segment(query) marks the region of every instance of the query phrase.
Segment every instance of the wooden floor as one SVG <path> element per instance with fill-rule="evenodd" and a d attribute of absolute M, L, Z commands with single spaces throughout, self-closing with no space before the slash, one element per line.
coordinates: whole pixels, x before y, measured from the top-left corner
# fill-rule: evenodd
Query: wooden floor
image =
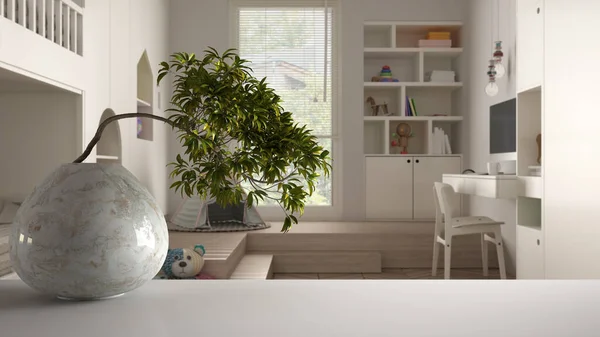
<path fill-rule="evenodd" d="M 395 277 L 406 272 L 410 273 L 431 268 L 433 243 L 433 223 L 427 222 L 301 222 L 286 233 L 280 233 L 282 223 L 271 223 L 271 228 L 257 231 L 226 233 L 206 233 L 170 232 L 170 247 L 184 247 L 202 244 L 206 246 L 206 272 L 218 273 L 217 278 L 282 278 L 282 274 L 311 275 L 312 278 L 332 274 L 339 275 L 351 275 L 356 278 Z M 479 236 L 473 235 L 455 238 L 453 242 L 452 269 L 467 269 L 481 268 L 481 249 Z M 497 268 L 496 253 L 494 249 L 489 249 L 489 268 Z M 438 262 L 438 266 L 443 266 L 443 252 Z M 390 276 L 383 275 L 387 273 L 394 274 Z"/>
<path fill-rule="evenodd" d="M 358 273 L 350 274 L 328 273 L 282 274 L 275 274 L 273 279 L 306 279 L 315 280 L 320 279 L 324 280 L 333 279 L 346 279 L 389 280 L 432 279 L 443 279 L 444 274 L 443 270 L 438 270 L 437 275 L 432 278 L 430 269 L 414 269 L 386 268 L 380 273 Z M 451 273 L 451 279 L 475 279 L 479 280 L 486 279 L 500 279 L 499 269 L 490 269 L 487 277 L 483 276 L 482 269 L 453 269 Z"/>

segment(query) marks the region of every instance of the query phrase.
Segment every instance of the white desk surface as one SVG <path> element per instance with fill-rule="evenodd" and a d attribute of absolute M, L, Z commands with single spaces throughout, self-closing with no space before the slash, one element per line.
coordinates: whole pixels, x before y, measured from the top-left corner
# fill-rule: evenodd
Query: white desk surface
<path fill-rule="evenodd" d="M 600 281 L 428 280 L 302 280 L 152 281 L 137 290 L 115 299 L 91 302 L 66 302 L 39 295 L 19 280 L 0 281 L 0 337 L 184 337 L 193 336 L 237 337 L 373 337 L 424 336 L 531 337 L 600 336 Z"/>
<path fill-rule="evenodd" d="M 493 175 L 473 174 L 443 174 L 443 177 L 454 178 L 462 178 L 477 179 L 498 180 L 516 180 L 518 176 L 514 175 Z"/>

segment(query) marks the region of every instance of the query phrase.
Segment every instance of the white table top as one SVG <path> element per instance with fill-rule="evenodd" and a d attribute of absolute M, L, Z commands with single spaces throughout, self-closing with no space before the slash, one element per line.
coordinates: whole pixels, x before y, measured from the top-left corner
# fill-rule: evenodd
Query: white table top
<path fill-rule="evenodd" d="M 600 281 L 402 280 L 279 280 L 259 281 L 152 281 L 137 290 L 115 299 L 91 302 L 65 302 L 38 295 L 20 281 L 0 281 L 0 337 L 166 337 L 211 336 L 220 337 L 286 336 L 305 337 L 373 337 L 424 336 L 531 337 L 600 336 Z"/>

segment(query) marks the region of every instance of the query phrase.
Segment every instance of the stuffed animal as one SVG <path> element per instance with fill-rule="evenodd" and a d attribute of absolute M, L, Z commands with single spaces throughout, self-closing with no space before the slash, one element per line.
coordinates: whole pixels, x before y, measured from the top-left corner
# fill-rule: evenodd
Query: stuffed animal
<path fill-rule="evenodd" d="M 196 245 L 194 249 L 182 248 L 169 249 L 164 264 L 155 279 L 190 279 L 207 278 L 205 277 L 201 277 L 201 271 L 204 265 L 204 260 L 205 248 L 201 245 Z"/>

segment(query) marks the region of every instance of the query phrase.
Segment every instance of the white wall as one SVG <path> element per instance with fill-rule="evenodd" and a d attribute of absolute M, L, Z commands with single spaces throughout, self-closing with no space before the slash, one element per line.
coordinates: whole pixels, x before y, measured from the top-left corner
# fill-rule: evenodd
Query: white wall
<path fill-rule="evenodd" d="M 158 63 L 166 59 L 169 53 L 167 45 L 168 15 L 168 0 L 87 0 L 85 12 L 84 41 L 85 71 L 82 75 L 85 79 L 85 145 L 93 137 L 104 109 L 111 108 L 118 114 L 136 111 L 137 82 L 136 77 L 138 62 L 145 48 L 156 76 L 158 69 Z M 166 154 L 166 135 L 169 129 L 157 121 L 154 125 L 154 138 L 152 142 L 136 139 L 136 119 L 119 120 L 123 150 L 122 164 L 129 170 L 145 185 L 156 198 L 161 208 L 166 211 L 167 170 L 165 166 L 167 162 Z M 162 96 L 169 97 L 170 87 L 165 80 L 160 89 Z M 164 115 L 163 108 L 155 107 L 155 114 Z M 87 161 L 94 161 L 93 155 Z"/>
<path fill-rule="evenodd" d="M 365 201 L 363 141 L 363 22 L 370 20 L 464 20 L 465 1 L 461 0 L 341 0 L 342 20 L 339 24 L 341 38 L 339 52 L 343 59 L 340 66 L 342 79 L 342 103 L 339 109 L 341 113 L 342 153 L 339 164 L 343 169 L 341 183 L 343 196 L 342 201 L 342 220 L 353 221 L 362 221 L 365 217 Z M 171 25 L 170 36 L 171 50 L 200 53 L 209 45 L 220 51 L 230 47 L 229 1 L 217 0 L 177 0 L 171 2 Z M 179 196 L 171 191 L 169 201 L 169 210 L 173 210 L 179 202 Z M 180 145 L 175 141 L 171 141 L 171 157 L 180 150 Z"/>
<path fill-rule="evenodd" d="M 469 168 L 479 172 L 486 172 L 486 164 L 489 160 L 489 106 L 516 97 L 515 59 L 516 31 L 516 0 L 470 0 L 468 6 L 468 18 L 465 25 L 463 39 L 465 50 L 462 62 L 469 70 L 463 87 L 465 118 L 458 129 L 460 135 L 459 146 L 464 152 L 464 159 L 463 168 Z M 506 223 L 502 228 L 507 256 L 506 261 L 508 271 L 514 274 L 515 269 L 516 239 L 516 200 L 491 199 L 471 196 L 465 198 L 465 210 L 473 214 L 480 214 L 488 216 Z M 502 78 L 497 80 L 500 91 L 496 97 L 488 97 L 485 93 L 484 89 L 488 81 L 487 73 L 487 67 L 493 51 L 492 28 L 494 32 L 494 39 L 498 38 L 503 41 L 504 63 L 508 73 Z M 496 23 L 497 1 L 500 5 L 500 34 L 497 33 L 498 27 Z M 494 14 L 493 21 L 491 17 L 492 5 Z"/>
<path fill-rule="evenodd" d="M 579 279 L 600 278 L 600 246 L 597 241 L 600 236 L 600 226 L 598 218 L 598 195 L 600 164 L 598 144 L 598 126 L 600 122 L 597 80 L 600 74 L 596 64 L 600 56 L 600 49 L 597 44 L 588 42 L 595 40 L 597 16 L 600 11 L 600 1 L 574 0 L 567 1 L 545 0 L 544 19 L 544 89 L 543 148 L 542 160 L 544 179 L 544 207 L 543 212 L 545 239 L 545 265 L 546 279 Z"/>
<path fill-rule="evenodd" d="M 73 161 L 80 153 L 77 144 L 80 115 L 81 99 L 78 94 L 55 92 L 44 93 L 31 92 L 11 93 L 0 92 L 0 159 L 0 198 L 6 198 L 16 201 L 21 201 L 32 192 L 36 184 L 44 179 L 61 164 Z"/>
<path fill-rule="evenodd" d="M 200 56 L 208 47 L 212 47 L 221 52 L 231 47 L 229 43 L 229 2 L 225 0 L 205 0 L 201 1 L 191 0 L 175 0 L 170 2 L 169 40 L 170 44 L 169 47 L 172 52 L 182 52 L 195 53 Z M 173 190 L 168 190 L 168 213 L 173 213 L 181 201 L 181 196 Z M 177 154 L 181 153 L 182 149 L 181 145 L 174 134 L 169 139 L 169 158 L 175 158 Z M 165 98 L 165 105 L 167 101 Z"/>

